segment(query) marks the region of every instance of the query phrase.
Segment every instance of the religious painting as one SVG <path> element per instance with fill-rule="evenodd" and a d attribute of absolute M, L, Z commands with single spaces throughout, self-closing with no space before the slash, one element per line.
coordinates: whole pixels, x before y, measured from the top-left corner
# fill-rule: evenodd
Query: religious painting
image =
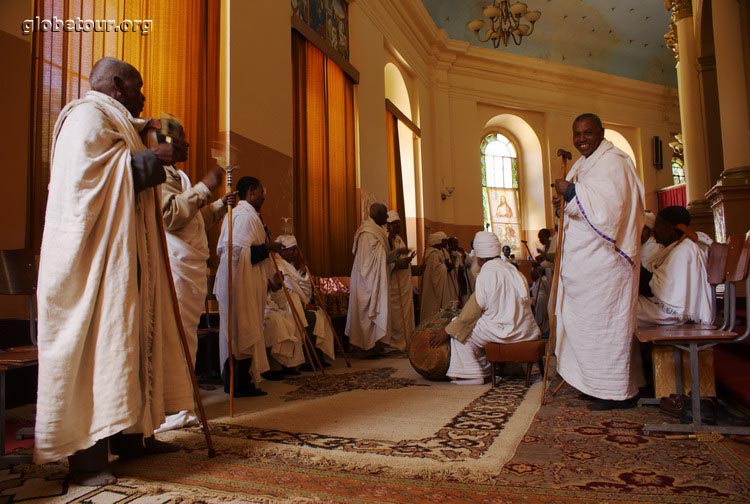
<path fill-rule="evenodd" d="M 334 48 L 348 60 L 349 55 L 348 38 L 348 4 L 347 0 L 327 0 L 327 36 L 328 40 Z"/>
<path fill-rule="evenodd" d="M 518 200 L 518 192 L 516 189 L 495 187 L 487 187 L 488 205 L 491 215 L 491 226 L 493 231 L 498 237 L 502 245 L 509 245 L 514 251 L 521 248 L 520 221 L 520 216 Z"/>
<path fill-rule="evenodd" d="M 310 13 L 309 24 L 313 30 L 315 30 L 318 34 L 327 39 L 327 9 L 326 5 L 328 0 L 310 0 L 309 9 Z"/>
<path fill-rule="evenodd" d="M 291 0 L 291 4 L 293 13 L 295 15 L 307 24 L 310 25 L 310 0 Z"/>

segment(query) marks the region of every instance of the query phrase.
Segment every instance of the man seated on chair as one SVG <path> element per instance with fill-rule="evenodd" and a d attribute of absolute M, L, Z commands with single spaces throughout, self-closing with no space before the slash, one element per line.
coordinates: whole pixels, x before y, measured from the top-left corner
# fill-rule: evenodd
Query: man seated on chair
<path fill-rule="evenodd" d="M 298 330 L 294 315 L 291 310 L 297 307 L 291 307 L 287 298 L 279 276 L 275 275 L 269 282 L 264 314 L 263 331 L 265 343 L 269 358 L 270 369 L 261 375 L 264 379 L 272 381 L 282 380 L 284 375 L 297 375 L 301 373 L 295 368 L 304 363 L 305 359 L 303 348 L 303 336 Z M 281 259 L 277 258 L 277 263 L 281 269 Z M 295 300 L 291 297 L 293 305 Z"/>
<path fill-rule="evenodd" d="M 278 266 L 284 277 L 284 282 L 299 316 L 299 320 L 306 329 L 307 334 L 316 349 L 318 359 L 325 368 L 331 365 L 324 359 L 327 355 L 331 360 L 335 360 L 334 343 L 334 334 L 323 309 L 316 304 L 312 276 L 304 262 L 295 235 L 280 235 L 275 239 L 283 248 L 280 252 L 277 261 Z M 308 363 L 302 365 L 302 370 L 312 370 L 312 364 Z"/>
<path fill-rule="evenodd" d="M 450 366 L 447 374 L 455 384 L 482 384 L 490 374 L 491 369 L 484 348 L 487 343 L 510 343 L 540 339 L 540 331 L 532 313 L 527 280 L 513 265 L 500 259 L 501 251 L 499 240 L 494 233 L 480 231 L 474 237 L 474 248 L 480 269 L 476 282 L 476 290 L 459 315 L 442 330 L 431 337 L 430 345 L 435 348 L 450 338 L 451 350 Z"/>
<path fill-rule="evenodd" d="M 711 239 L 702 233 L 700 237 L 687 228 L 690 223 L 690 215 L 684 207 L 672 206 L 660 211 L 654 224 L 654 237 L 656 242 L 666 247 L 650 262 L 651 272 L 642 266 L 638 302 L 638 327 L 644 327 L 654 325 L 672 325 L 694 322 L 708 324 L 712 322 L 712 313 L 711 290 L 707 278 L 707 253 L 699 242 Z"/>

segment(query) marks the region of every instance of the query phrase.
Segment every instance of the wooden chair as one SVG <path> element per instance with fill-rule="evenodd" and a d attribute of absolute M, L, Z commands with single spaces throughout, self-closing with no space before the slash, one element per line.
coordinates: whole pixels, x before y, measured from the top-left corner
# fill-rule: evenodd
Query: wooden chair
<path fill-rule="evenodd" d="M 750 304 L 750 275 L 748 275 L 748 264 L 750 260 L 750 231 L 745 235 L 734 235 L 729 238 L 726 265 L 726 282 L 732 286 L 725 293 L 725 314 L 729 312 L 723 327 L 709 329 L 704 326 L 687 324 L 679 326 L 667 326 L 636 331 L 640 343 L 652 343 L 656 345 L 668 345 L 680 350 L 685 350 L 689 353 L 692 388 L 692 424 L 652 424 L 644 426 L 644 433 L 648 434 L 653 431 L 691 433 L 709 431 L 727 434 L 750 435 L 750 427 L 722 426 L 707 426 L 702 424 L 700 412 L 700 394 L 698 353 L 702 350 L 720 344 L 740 342 L 750 336 L 750 320 L 748 316 Z M 735 331 L 736 323 L 736 285 L 745 282 L 745 331 L 741 334 Z M 681 382 L 681 371 L 674 377 L 679 385 Z"/>
<path fill-rule="evenodd" d="M 546 340 L 539 339 L 539 340 L 524 341 L 512 343 L 489 343 L 484 346 L 488 361 L 492 364 L 492 386 L 494 387 L 499 383 L 500 373 L 500 368 L 502 364 L 511 362 L 527 364 L 526 377 L 526 386 L 530 384 L 533 363 L 537 363 L 542 374 L 544 368 L 543 361 Z"/>
<path fill-rule="evenodd" d="M 0 350 L 0 465 L 10 465 L 29 462 L 29 457 L 22 457 L 5 455 L 5 444 L 6 412 L 5 407 L 6 373 L 15 369 L 37 365 L 38 361 L 36 330 L 36 286 L 37 278 L 36 261 L 33 251 L 28 249 L 0 250 L 0 295 L 24 295 L 28 298 L 30 334 L 32 345 Z"/>

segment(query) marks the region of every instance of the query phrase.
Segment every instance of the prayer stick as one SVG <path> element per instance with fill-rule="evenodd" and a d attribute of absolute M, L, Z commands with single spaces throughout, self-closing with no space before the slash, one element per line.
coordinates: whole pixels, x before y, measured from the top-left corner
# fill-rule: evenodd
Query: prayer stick
<path fill-rule="evenodd" d="M 550 295 L 552 299 L 548 305 L 551 310 L 550 319 L 550 332 L 547 344 L 545 359 L 545 366 L 543 379 L 542 396 L 541 401 L 543 406 L 546 400 L 547 382 L 552 350 L 556 340 L 557 319 L 556 314 L 557 294 L 563 255 L 564 215 L 564 199 L 561 199 L 561 205 L 559 210 L 557 242 L 557 251 L 555 259 L 555 267 L 552 286 Z M 557 156 L 562 158 L 562 179 L 565 179 L 567 175 L 567 161 L 572 158 L 571 153 L 562 149 L 558 149 Z"/>
<path fill-rule="evenodd" d="M 184 356 L 191 381 L 194 399 L 197 406 L 208 450 L 208 457 L 212 458 L 217 455 L 213 445 L 208 424 L 199 390 L 194 368 L 180 312 L 179 305 L 169 260 L 166 235 L 161 208 L 161 191 L 159 186 L 153 186 L 153 192 L 155 212 L 159 232 L 161 253 L 171 297 L 173 311 Z M 158 142 L 156 138 L 156 129 L 151 129 L 147 135 L 149 146 L 155 146 Z"/>
<path fill-rule="evenodd" d="M 228 256 L 227 270 L 228 278 L 228 297 L 227 318 L 228 322 L 227 333 L 227 338 L 229 373 L 229 416 L 233 418 L 234 408 L 234 384 L 235 386 L 234 373 L 233 338 L 233 329 L 234 325 L 233 320 L 233 229 L 232 206 L 228 204 L 227 208 L 228 242 L 228 248 L 227 252 Z M 232 189 L 232 174 L 233 168 L 229 164 L 229 159 L 227 159 L 227 166 L 225 169 L 227 174 L 226 181 L 226 190 L 229 194 Z"/>

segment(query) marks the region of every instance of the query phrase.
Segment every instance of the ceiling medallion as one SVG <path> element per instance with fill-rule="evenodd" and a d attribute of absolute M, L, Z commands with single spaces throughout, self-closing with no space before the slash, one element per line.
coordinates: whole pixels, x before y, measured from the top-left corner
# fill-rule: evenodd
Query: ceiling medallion
<path fill-rule="evenodd" d="M 501 41 L 505 47 L 511 39 L 516 45 L 520 45 L 524 36 L 530 36 L 533 32 L 535 23 L 541 16 L 541 11 L 528 11 L 528 6 L 521 2 L 510 2 L 513 0 L 493 0 L 493 4 L 485 6 L 482 10 L 484 16 L 489 19 L 490 23 L 483 39 L 480 33 L 485 24 L 484 20 L 475 19 L 467 22 L 467 28 L 472 31 L 481 43 L 491 41 L 494 47 L 498 48 Z"/>

